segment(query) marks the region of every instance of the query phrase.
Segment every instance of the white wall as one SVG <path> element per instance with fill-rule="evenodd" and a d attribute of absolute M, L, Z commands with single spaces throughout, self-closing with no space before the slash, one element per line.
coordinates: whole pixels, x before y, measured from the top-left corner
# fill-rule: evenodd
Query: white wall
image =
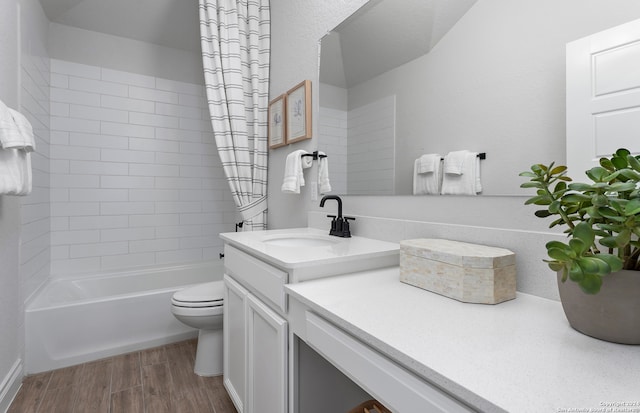
<path fill-rule="evenodd" d="M 450 57 L 457 65 L 439 68 L 444 82 L 448 76 L 461 76 L 465 65 L 473 60 L 475 75 L 455 90 L 458 102 L 469 102 L 456 108 L 455 116 L 449 115 L 456 128 L 499 132 L 502 138 L 494 143 L 512 148 L 503 161 L 513 166 L 508 170 L 526 170 L 530 164 L 519 161 L 520 150 L 535 150 L 541 162 L 564 161 L 564 92 L 564 43 L 609 27 L 640 17 L 640 4 L 633 0 L 587 0 L 544 1 L 479 0 L 463 19 L 442 41 L 459 55 Z M 533 217 L 534 207 L 523 207 L 524 198 L 517 196 L 441 197 L 406 197 L 344 197 L 344 214 L 362 217 L 352 224 L 353 233 L 372 235 L 383 239 L 401 236 L 423 237 L 436 236 L 511 248 L 519 257 L 519 289 L 544 295 L 552 294 L 553 275 L 540 260 L 544 257 L 544 243 L 549 239 L 544 222 Z M 298 2 L 294 0 L 283 0 L 272 4 L 272 45 L 271 96 L 276 96 L 306 77 L 315 85 L 318 78 L 318 42 L 321 37 L 365 1 Z M 284 195 L 279 192 L 285 155 L 291 150 L 313 148 L 319 144 L 314 139 L 297 145 L 270 151 L 269 202 L 269 224 L 272 229 L 307 225 L 306 211 L 320 211 L 317 202 L 312 202 L 306 189 L 300 196 Z M 516 67 L 530 59 L 530 50 L 546 50 L 525 73 L 517 73 Z M 510 86 L 524 83 L 531 99 L 524 101 L 507 93 Z M 484 60 L 485 55 L 495 53 L 494 47 L 510 55 L 509 59 L 499 59 L 500 55 Z M 490 96 L 479 113 L 478 96 Z M 314 116 L 317 115 L 317 96 L 314 95 Z M 493 148 L 485 147 L 490 162 Z M 537 279 L 545 280 L 545 286 L 537 286 Z M 496 72 L 510 75 L 496 77 Z M 399 231 L 384 230 L 401 227 Z"/>
<path fill-rule="evenodd" d="M 17 197 L 13 197 L 0 195 L 0 333 L 0 390 L 0 410 L 7 406 L 9 400 L 15 391 L 15 386 L 10 382 L 17 364 L 20 360 L 19 336 L 20 312 L 19 267 L 20 201 Z M 10 107 L 16 108 L 18 104 L 18 67 L 19 61 L 17 12 L 18 0 L 0 0 L 0 100 Z"/>
<path fill-rule="evenodd" d="M 216 149 L 209 120 L 202 85 L 177 81 L 102 67 L 52 59 L 51 70 L 51 102 L 52 270 L 52 274 L 86 273 L 139 266 L 192 262 L 216 258 L 223 248 L 218 233 L 233 229 L 234 206 Z"/>
<path fill-rule="evenodd" d="M 198 53 L 166 47 L 54 23 L 50 23 L 50 31 L 49 50 L 52 58 L 84 64 L 190 83 L 204 84 L 204 80 L 201 55 Z"/>

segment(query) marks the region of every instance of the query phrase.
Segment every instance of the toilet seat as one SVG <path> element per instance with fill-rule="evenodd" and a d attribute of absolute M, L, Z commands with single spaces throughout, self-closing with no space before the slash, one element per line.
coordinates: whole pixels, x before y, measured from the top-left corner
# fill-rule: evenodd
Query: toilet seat
<path fill-rule="evenodd" d="M 218 281 L 201 284 L 178 291 L 173 296 L 171 301 L 173 306 L 189 308 L 200 308 L 223 307 L 223 294 L 224 288 L 223 283 Z"/>

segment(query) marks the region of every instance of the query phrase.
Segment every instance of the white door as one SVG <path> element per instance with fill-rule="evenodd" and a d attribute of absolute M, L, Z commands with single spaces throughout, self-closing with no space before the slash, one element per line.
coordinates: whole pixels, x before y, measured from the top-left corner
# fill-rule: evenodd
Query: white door
<path fill-rule="evenodd" d="M 627 148 L 633 153 L 640 153 L 640 19 L 632 22 L 586 37 L 567 44 L 566 80 L 567 94 L 567 163 L 569 175 L 578 181 L 584 181 L 583 172 L 598 164 L 598 157 L 609 156 L 621 147 Z"/>
<path fill-rule="evenodd" d="M 246 298 L 247 330 L 247 392 L 245 413 L 287 413 L 287 351 L 288 347 L 287 334 L 287 322 L 250 293 Z"/>
<path fill-rule="evenodd" d="M 237 409 L 238 413 L 244 413 L 245 395 L 246 368 L 245 359 L 245 299 L 248 293 L 245 289 L 227 275 L 225 274 L 224 279 L 223 343 L 223 351 L 224 385 Z"/>

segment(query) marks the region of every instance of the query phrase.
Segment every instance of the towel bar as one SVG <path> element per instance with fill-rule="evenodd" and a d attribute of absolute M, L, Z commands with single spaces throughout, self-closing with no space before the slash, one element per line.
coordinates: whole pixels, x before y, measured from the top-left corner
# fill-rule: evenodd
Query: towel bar
<path fill-rule="evenodd" d="M 477 156 L 480 160 L 485 160 L 486 158 L 486 153 L 484 152 L 480 153 L 478 153 Z M 444 160 L 444 157 L 441 157 L 441 160 Z M 301 156 L 306 156 L 304 155 L 303 155 Z"/>
<path fill-rule="evenodd" d="M 319 151 L 315 151 L 312 153 L 302 154 L 301 157 L 309 157 L 309 156 L 313 157 L 313 160 L 316 160 L 320 158 L 325 158 L 328 156 L 326 155 L 322 155 L 317 152 Z"/>

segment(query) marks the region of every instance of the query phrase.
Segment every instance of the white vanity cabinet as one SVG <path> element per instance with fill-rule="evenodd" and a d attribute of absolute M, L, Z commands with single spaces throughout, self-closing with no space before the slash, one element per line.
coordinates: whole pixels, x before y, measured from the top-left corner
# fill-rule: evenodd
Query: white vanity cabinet
<path fill-rule="evenodd" d="M 291 337 L 289 329 L 288 300 L 285 285 L 350 272 L 397 265 L 400 245 L 361 237 L 343 238 L 328 236 L 325 231 L 309 228 L 230 233 L 224 233 L 220 236 L 225 242 L 224 255 L 225 259 L 224 358 L 224 384 L 239 413 L 296 413 L 289 396 L 296 392 L 290 377 L 292 366 L 296 363 L 289 348 Z"/>
<path fill-rule="evenodd" d="M 227 245 L 225 251 L 224 371 L 224 384 L 239 413 L 287 413 L 287 354 L 288 348 L 287 331 L 287 321 L 277 311 L 284 311 L 285 305 L 283 287 L 287 279 L 286 273 L 235 248 Z"/>

